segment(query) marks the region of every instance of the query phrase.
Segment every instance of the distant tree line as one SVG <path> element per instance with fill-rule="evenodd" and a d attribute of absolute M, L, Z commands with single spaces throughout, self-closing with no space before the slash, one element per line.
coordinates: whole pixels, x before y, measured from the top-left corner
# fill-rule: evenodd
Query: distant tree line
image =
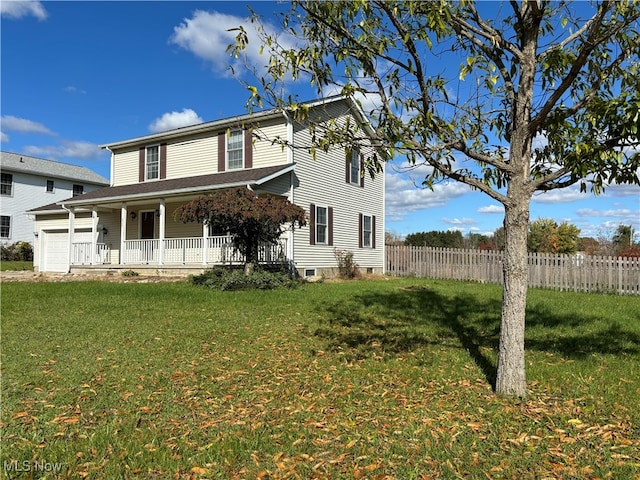
<path fill-rule="evenodd" d="M 565 221 L 559 224 L 550 218 L 541 218 L 529 223 L 527 240 L 528 252 L 559 254 L 573 254 L 580 252 L 590 255 L 621 256 L 628 257 L 640 257 L 640 243 L 633 241 L 633 227 L 621 224 L 611 236 L 601 235 L 597 239 L 590 237 L 580 237 L 580 229 L 576 226 Z M 459 231 L 430 231 L 407 234 L 404 240 L 398 235 L 387 231 L 386 238 L 386 245 L 397 245 L 420 246 L 444 248 L 460 248 L 484 250 L 502 250 L 504 246 L 504 228 L 500 227 L 491 235 L 472 233 L 464 235 Z"/>

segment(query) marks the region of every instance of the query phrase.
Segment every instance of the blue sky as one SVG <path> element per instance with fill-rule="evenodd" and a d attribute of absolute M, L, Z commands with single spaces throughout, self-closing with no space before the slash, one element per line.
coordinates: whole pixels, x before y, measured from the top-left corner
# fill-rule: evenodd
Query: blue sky
<path fill-rule="evenodd" d="M 156 131 L 245 113 L 244 106 L 249 93 L 229 72 L 230 57 L 224 52 L 234 35 L 225 30 L 247 23 L 247 2 L 81 2 L 20 2 L 3 0 L 1 23 L 1 150 L 86 166 L 109 178 L 109 155 L 98 145 L 143 135 Z M 387 165 L 386 230 L 401 235 L 421 231 L 459 229 L 463 232 L 491 233 L 502 224 L 502 207 L 488 197 L 457 183 L 438 184 L 433 191 L 418 188 L 425 174 L 419 169 L 407 173 L 402 170 L 402 157 Z M 640 233 L 640 188 L 636 186 L 610 186 L 603 195 L 581 194 L 577 186 L 536 196 L 531 205 L 531 220 L 544 217 L 576 224 L 585 236 L 611 235 L 619 224 L 631 225 Z M 268 20 L 275 10 L 285 7 L 271 2 L 253 2 L 250 6 Z M 310 90 L 306 98 L 302 89 L 302 98 L 315 99 L 315 93 Z M 249 54 L 257 55 L 255 47 Z"/>

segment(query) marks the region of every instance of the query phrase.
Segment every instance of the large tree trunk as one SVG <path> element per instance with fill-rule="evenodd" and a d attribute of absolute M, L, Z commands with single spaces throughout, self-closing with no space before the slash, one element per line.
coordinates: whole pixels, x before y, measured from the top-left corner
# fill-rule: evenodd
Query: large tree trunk
<path fill-rule="evenodd" d="M 529 198 L 524 197 L 517 200 L 514 205 L 505 207 L 505 219 L 504 223 L 505 239 L 505 247 L 503 261 L 504 286 L 496 385 L 496 393 L 507 396 L 526 397 L 525 353 L 524 342 L 526 301 L 528 282 L 527 245 L 527 234 L 529 215 Z"/>

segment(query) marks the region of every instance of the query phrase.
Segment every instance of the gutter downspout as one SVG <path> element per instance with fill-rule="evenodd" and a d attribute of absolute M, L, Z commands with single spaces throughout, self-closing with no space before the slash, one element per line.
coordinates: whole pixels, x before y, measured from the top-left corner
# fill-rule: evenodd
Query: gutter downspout
<path fill-rule="evenodd" d="M 64 204 L 60 203 L 61 207 L 68 212 L 69 216 L 68 223 L 68 244 L 67 265 L 68 265 L 66 274 L 70 272 L 71 260 L 72 255 L 73 243 L 75 228 L 75 212 L 74 207 L 67 208 Z"/>
<path fill-rule="evenodd" d="M 110 179 L 110 187 L 114 187 L 114 152 L 107 146 L 102 147 L 104 148 L 110 152 Z"/>

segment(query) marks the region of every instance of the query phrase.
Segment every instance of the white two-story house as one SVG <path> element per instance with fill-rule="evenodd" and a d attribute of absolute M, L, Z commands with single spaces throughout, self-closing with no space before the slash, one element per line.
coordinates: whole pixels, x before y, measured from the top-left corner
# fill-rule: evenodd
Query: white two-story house
<path fill-rule="evenodd" d="M 221 189 L 239 186 L 250 189 L 258 195 L 279 195 L 304 208 L 308 215 L 308 226 L 286 232 L 279 246 L 262 251 L 264 261 L 286 261 L 304 276 L 335 275 L 337 271 L 336 251 L 352 252 L 361 272 L 382 273 L 384 268 L 384 171 L 372 178 L 364 172 L 364 159 L 373 151 L 368 145 L 331 147 L 327 152 L 319 150 L 313 155 L 309 152 L 310 132 L 307 125 L 294 121 L 290 112 L 275 109 L 181 128 L 103 145 L 111 152 L 111 186 L 32 210 L 36 218 L 38 237 L 35 245 L 34 264 L 38 271 L 77 271 L 91 269 L 129 269 L 159 273 L 190 271 L 218 264 L 241 263 L 224 232 L 213 232 L 207 225 L 182 223 L 174 218 L 176 208 L 197 197 Z M 357 121 L 366 133 L 370 127 L 356 104 L 342 96 L 306 103 L 312 114 L 330 122 Z"/>
<path fill-rule="evenodd" d="M 26 213 L 30 209 L 87 193 L 109 185 L 109 181 L 105 178 L 85 167 L 33 157 L 27 155 L 0 151 L 0 241 L 7 244 L 22 241 L 34 244 L 34 218 Z"/>

